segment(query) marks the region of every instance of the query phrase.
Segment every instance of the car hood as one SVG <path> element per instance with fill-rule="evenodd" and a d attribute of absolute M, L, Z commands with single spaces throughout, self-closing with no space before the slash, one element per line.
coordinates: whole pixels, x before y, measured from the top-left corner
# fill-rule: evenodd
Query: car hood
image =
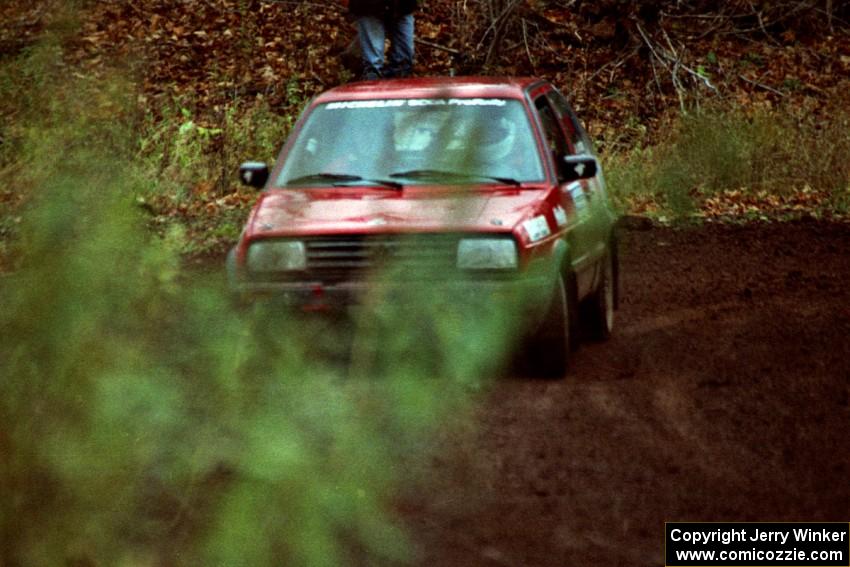
<path fill-rule="evenodd" d="M 492 188 L 475 190 L 416 187 L 401 191 L 380 189 L 346 188 L 295 190 L 270 190 L 264 193 L 254 209 L 248 232 L 251 237 L 282 235 L 288 236 L 335 233 L 456 231 L 491 232 L 509 231 L 534 212 L 544 193 L 542 188 Z"/>

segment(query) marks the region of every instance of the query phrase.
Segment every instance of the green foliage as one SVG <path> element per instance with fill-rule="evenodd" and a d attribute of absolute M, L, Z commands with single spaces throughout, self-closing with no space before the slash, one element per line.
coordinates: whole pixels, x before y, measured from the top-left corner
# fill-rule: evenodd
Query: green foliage
<path fill-rule="evenodd" d="M 806 187 L 831 193 L 837 205 L 850 181 L 850 141 L 846 134 L 850 121 L 850 113 L 837 102 L 828 114 L 829 121 L 804 112 L 759 110 L 748 114 L 734 110 L 708 110 L 681 117 L 669 137 L 651 149 L 639 148 L 607 158 L 607 173 L 614 197 L 621 205 L 635 196 L 652 196 L 660 199 L 673 214 L 684 217 L 694 210 L 694 197 L 711 196 L 723 191 L 738 190 L 782 195 Z"/>
<path fill-rule="evenodd" d="M 133 108 L 120 79 L 68 80 L 35 72 L 41 109 L 28 109 L 15 161 L 33 195 L 22 217 L 17 247 L 21 267 L 0 279 L 0 527 L 0 563 L 3 567 L 73 565 L 313 565 L 376 564 L 406 560 L 411 551 L 387 511 L 400 482 L 397 464 L 421 454 L 430 432 L 448 415 L 464 411 L 469 395 L 500 362 L 512 325 L 511 311 L 439 294 L 435 289 L 413 284 L 391 297 L 371 296 L 350 329 L 327 325 L 272 304 L 238 309 L 215 277 L 188 274 L 179 269 L 185 234 L 179 227 L 153 237 L 140 219 L 134 196 L 158 189 L 144 150 L 139 158 Z M 273 136 L 239 129 L 226 119 L 220 129 L 187 125 L 176 145 L 185 156 L 225 135 L 261 150 Z M 193 116 L 179 110 L 173 116 L 187 124 Z M 261 107 L 254 110 L 257 124 L 268 118 Z M 50 52 L 37 53 L 49 65 Z"/>
<path fill-rule="evenodd" d="M 262 97 L 245 102 L 234 102 L 218 109 L 212 114 L 196 115 L 189 100 L 176 100 L 162 108 L 158 116 L 150 114 L 141 119 L 132 159 L 151 181 L 140 191 L 139 196 L 143 203 L 156 202 L 159 216 L 156 220 L 158 228 L 179 224 L 186 229 L 187 238 L 181 251 L 186 254 L 220 253 L 223 246 L 231 244 L 238 235 L 245 220 L 249 201 L 240 197 L 221 207 L 216 201 L 220 198 L 238 191 L 236 174 L 239 164 L 249 159 L 272 163 L 295 119 L 293 114 L 282 115 L 272 110 Z M 292 105 L 302 103 L 293 93 Z"/>
<path fill-rule="evenodd" d="M 138 142 L 139 157 L 160 181 L 160 187 L 173 191 L 177 188 L 188 188 L 202 182 L 212 182 L 220 189 L 225 190 L 234 179 L 239 164 L 247 158 L 272 162 L 294 120 L 292 116 L 281 116 L 272 111 L 261 98 L 246 104 L 234 103 L 220 110 L 214 116 L 195 117 L 192 111 L 179 101 L 162 109 L 159 116 L 149 115 L 145 120 Z"/>

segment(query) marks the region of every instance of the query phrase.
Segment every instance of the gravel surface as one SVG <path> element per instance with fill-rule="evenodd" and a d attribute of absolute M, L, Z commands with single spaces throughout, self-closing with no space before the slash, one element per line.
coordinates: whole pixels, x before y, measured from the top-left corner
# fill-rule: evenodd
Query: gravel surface
<path fill-rule="evenodd" d="M 567 378 L 550 382 L 517 375 L 497 380 L 476 411 L 474 423 L 446 428 L 424 467 L 421 486 L 399 503 L 399 511 L 419 542 L 421 565 L 504 566 L 663 565 L 664 521 L 848 521 L 850 494 L 850 226 L 809 222 L 778 224 L 632 230 L 622 232 L 622 302 L 613 339 L 603 344 L 584 344 L 574 357 Z"/>

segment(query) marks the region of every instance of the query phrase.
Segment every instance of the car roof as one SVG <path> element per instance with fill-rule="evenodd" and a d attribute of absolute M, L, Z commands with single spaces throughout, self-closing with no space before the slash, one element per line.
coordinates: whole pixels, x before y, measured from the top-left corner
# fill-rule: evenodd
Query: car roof
<path fill-rule="evenodd" d="M 314 103 L 318 104 L 337 101 L 352 100 L 390 99 L 409 98 L 511 98 L 520 99 L 524 98 L 526 90 L 533 85 L 540 83 L 540 79 L 531 78 L 495 77 L 430 77 L 425 78 L 391 79 L 368 81 L 352 83 L 334 88 L 318 96 Z"/>

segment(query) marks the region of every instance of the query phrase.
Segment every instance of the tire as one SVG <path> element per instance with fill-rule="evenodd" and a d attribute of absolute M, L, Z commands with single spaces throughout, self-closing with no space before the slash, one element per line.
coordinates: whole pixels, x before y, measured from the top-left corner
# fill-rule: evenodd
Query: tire
<path fill-rule="evenodd" d="M 594 341 L 604 341 L 610 338 L 614 325 L 614 313 L 617 302 L 617 273 L 615 256 L 609 248 L 602 260 L 602 271 L 597 290 L 582 303 L 582 322 L 587 338 Z"/>
<path fill-rule="evenodd" d="M 575 302 L 575 293 L 573 287 L 565 279 L 563 274 L 558 274 L 551 301 L 542 324 L 533 339 L 527 354 L 527 359 L 530 368 L 535 375 L 551 379 L 561 379 L 565 377 L 568 367 L 570 353 L 574 348 L 575 342 L 574 338 Z"/>

